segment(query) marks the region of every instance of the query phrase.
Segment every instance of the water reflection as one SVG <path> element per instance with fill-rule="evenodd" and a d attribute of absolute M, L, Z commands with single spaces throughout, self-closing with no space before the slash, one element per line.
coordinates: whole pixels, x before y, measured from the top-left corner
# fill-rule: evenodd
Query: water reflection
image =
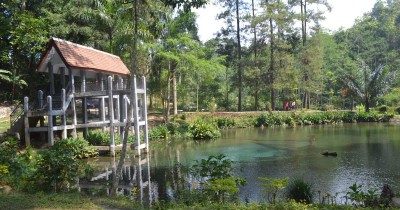
<path fill-rule="evenodd" d="M 150 169 L 150 159 L 148 154 L 140 156 L 131 155 L 126 158 L 125 163 L 122 169 L 122 176 L 118 185 L 117 194 L 127 195 L 139 200 L 140 203 L 145 204 L 151 203 L 156 194 L 158 185 L 151 182 Z M 79 190 L 87 193 L 99 195 L 110 195 L 111 182 L 116 172 L 116 168 L 119 160 L 115 157 L 100 157 L 89 161 L 90 166 L 95 170 L 94 175 L 88 179 L 81 179 L 79 185 Z"/>
<path fill-rule="evenodd" d="M 343 197 L 349 186 L 356 182 L 364 185 L 364 190 L 371 188 L 379 189 L 385 184 L 390 184 L 395 191 L 400 190 L 397 182 L 400 178 L 400 129 L 396 126 L 388 126 L 384 124 L 347 124 L 343 125 L 315 126 L 288 128 L 238 129 L 224 131 L 221 140 L 197 142 L 190 140 L 169 140 L 162 143 L 152 144 L 150 152 L 139 161 L 137 157 L 129 157 L 124 172 L 124 179 L 120 184 L 125 194 L 129 194 L 132 188 L 138 188 L 139 200 L 161 200 L 168 201 L 175 198 L 177 191 L 188 186 L 186 182 L 188 176 L 176 166 L 177 162 L 187 166 L 192 165 L 194 160 L 204 159 L 211 155 L 225 154 L 228 158 L 235 161 L 236 176 L 247 179 L 248 184 L 240 189 L 240 198 L 252 201 L 264 201 L 265 197 L 259 185 L 258 177 L 271 177 L 288 178 L 301 177 L 313 184 L 314 192 L 328 193 L 332 195 L 338 194 L 338 202 L 345 202 Z M 85 184 L 95 184 L 100 185 L 106 183 L 115 168 L 116 163 L 110 158 L 102 158 L 90 163 L 100 169 L 97 176 L 102 178 Z M 337 151 L 338 157 L 327 157 L 320 155 L 324 151 Z"/>

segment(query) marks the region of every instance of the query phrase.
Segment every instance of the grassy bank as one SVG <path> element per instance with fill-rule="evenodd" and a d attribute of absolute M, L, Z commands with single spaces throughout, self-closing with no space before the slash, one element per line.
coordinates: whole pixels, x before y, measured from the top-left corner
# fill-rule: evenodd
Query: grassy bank
<path fill-rule="evenodd" d="M 119 196 L 115 198 L 107 197 L 95 197 L 84 195 L 77 193 L 59 193 L 45 194 L 43 193 L 29 194 L 11 191 L 7 193 L 0 191 L 0 209 L 14 210 L 27 209 L 91 209 L 89 210 L 104 209 L 126 210 L 135 209 L 202 209 L 206 210 L 213 209 L 235 209 L 250 210 L 283 209 L 287 210 L 310 209 L 335 209 L 339 210 L 354 209 L 374 209 L 372 208 L 365 208 L 346 205 L 333 205 L 307 204 L 297 203 L 293 201 L 285 202 L 279 202 L 275 204 L 266 204 L 252 203 L 248 204 L 240 203 L 217 203 L 213 202 L 197 203 L 189 205 L 182 203 L 177 203 L 173 202 L 169 203 L 155 203 L 150 206 L 142 206 L 137 203 L 124 196 Z M 390 209 L 399 209 L 393 207 Z"/>

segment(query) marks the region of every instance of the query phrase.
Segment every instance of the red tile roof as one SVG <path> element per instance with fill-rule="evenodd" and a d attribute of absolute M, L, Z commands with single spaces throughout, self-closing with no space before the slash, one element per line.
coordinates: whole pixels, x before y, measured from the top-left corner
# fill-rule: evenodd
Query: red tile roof
<path fill-rule="evenodd" d="M 68 41 L 56 38 L 52 38 L 49 42 L 48 47 L 38 66 L 40 66 L 44 60 L 44 59 L 53 46 L 59 54 L 61 58 L 65 64 L 68 68 L 72 68 L 85 70 L 91 70 L 108 74 L 112 74 L 121 75 L 125 76 L 130 74 L 129 70 L 118 56 L 114 55 L 92 48 L 73 43 Z"/>

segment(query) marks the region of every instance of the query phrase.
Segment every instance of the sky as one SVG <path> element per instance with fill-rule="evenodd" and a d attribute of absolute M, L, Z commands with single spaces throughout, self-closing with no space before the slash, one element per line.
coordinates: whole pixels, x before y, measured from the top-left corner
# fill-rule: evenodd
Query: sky
<path fill-rule="evenodd" d="M 332 31 L 336 31 L 341 27 L 348 28 L 352 26 L 356 18 L 361 17 L 365 13 L 371 11 L 376 1 L 377 0 L 327 0 L 332 7 L 332 11 L 325 13 L 326 19 L 320 24 L 324 27 Z M 221 27 L 223 25 L 221 21 L 219 23 L 215 18 L 218 13 L 219 13 L 219 9 L 211 4 L 208 4 L 205 8 L 201 8 L 194 11 L 198 14 L 197 22 L 199 29 L 199 34 L 200 40 L 204 42 L 214 37 L 214 35 Z"/>

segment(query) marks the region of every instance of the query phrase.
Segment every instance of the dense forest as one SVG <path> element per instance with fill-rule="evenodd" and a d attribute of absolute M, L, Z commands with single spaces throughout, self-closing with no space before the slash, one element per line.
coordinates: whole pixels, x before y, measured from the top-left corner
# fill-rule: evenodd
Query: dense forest
<path fill-rule="evenodd" d="M 123 0 L 13 0 L 0 2 L 0 101 L 19 101 L 24 95 L 35 96 L 37 90 L 47 88 L 47 75 L 36 73 L 36 67 L 50 37 L 56 37 L 105 51 L 120 56 L 128 67 L 132 67 L 132 73 L 147 76 L 150 108 L 162 108 L 176 114 L 178 110 L 193 111 L 197 110 L 248 111 L 271 109 L 280 110 L 287 101 L 295 101 L 297 107 L 326 110 L 335 109 L 353 109 L 356 105 L 361 106 L 367 111 L 371 108 L 382 105 L 397 106 L 400 98 L 400 81 L 396 75 L 400 62 L 400 0 L 377 1 L 372 10 L 356 20 L 352 28 L 330 32 L 320 22 L 325 18 L 320 9 L 327 12 L 331 9 L 328 0 L 254 0 L 250 1 L 236 0 L 214 0 L 210 2 L 203 0 Z M 224 21 L 224 25 L 214 38 L 203 43 L 199 40 L 195 14 L 190 10 L 208 4 L 216 4 L 223 8 L 217 18 Z M 137 51 L 137 63 L 133 64 L 133 53 Z"/>

